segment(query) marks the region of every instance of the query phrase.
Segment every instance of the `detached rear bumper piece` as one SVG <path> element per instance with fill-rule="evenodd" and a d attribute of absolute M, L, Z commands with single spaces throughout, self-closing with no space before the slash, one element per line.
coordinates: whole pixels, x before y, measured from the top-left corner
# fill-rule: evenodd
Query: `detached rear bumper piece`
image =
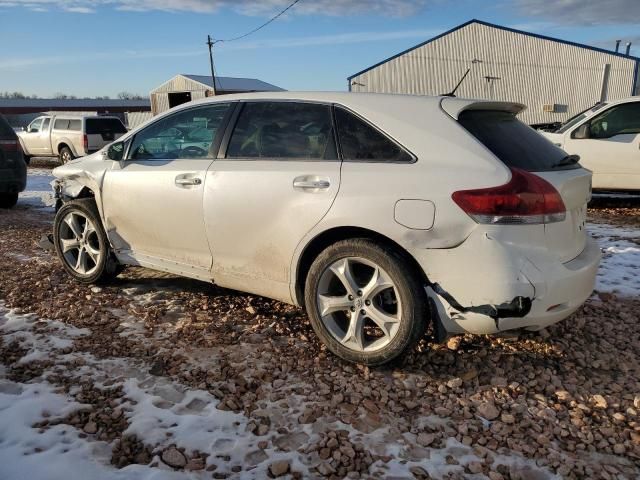
<path fill-rule="evenodd" d="M 437 278 L 438 283 L 426 287 L 432 310 L 439 320 L 442 328 L 449 333 L 493 334 L 503 331 L 516 329 L 539 330 L 565 319 L 579 308 L 592 294 L 601 254 L 598 244 L 589 237 L 583 250 L 579 256 L 565 263 L 553 259 L 551 255 L 541 255 L 541 250 L 526 258 L 524 250 L 498 242 L 493 252 L 459 250 L 459 254 L 468 253 L 467 264 L 469 268 L 464 271 L 464 282 L 460 288 L 460 272 L 453 271 L 448 277 Z"/>

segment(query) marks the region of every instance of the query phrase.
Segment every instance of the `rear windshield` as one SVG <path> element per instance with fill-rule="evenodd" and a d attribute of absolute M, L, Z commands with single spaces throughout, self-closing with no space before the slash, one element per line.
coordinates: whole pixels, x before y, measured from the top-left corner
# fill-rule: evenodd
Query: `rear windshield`
<path fill-rule="evenodd" d="M 113 118 L 98 118 L 94 119 L 86 119 L 86 134 L 120 133 L 126 133 L 127 129 L 119 119 Z"/>
<path fill-rule="evenodd" d="M 516 118 L 513 113 L 498 111 L 468 110 L 462 112 L 459 117 L 459 122 L 507 166 L 529 171 L 546 171 L 558 168 L 581 168 L 578 164 L 558 166 L 568 154 L 545 138 L 539 133 Z"/>
<path fill-rule="evenodd" d="M 16 135 L 14 131 L 6 120 L 5 118 L 0 115 L 0 138 L 9 139 L 13 139 L 17 136 Z"/>

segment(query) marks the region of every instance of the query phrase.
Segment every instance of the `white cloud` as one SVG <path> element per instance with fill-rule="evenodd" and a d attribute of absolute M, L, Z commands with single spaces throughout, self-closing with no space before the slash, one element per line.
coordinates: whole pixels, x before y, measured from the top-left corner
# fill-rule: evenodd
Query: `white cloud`
<path fill-rule="evenodd" d="M 129 11 L 180 11 L 204 13 L 213 13 L 222 8 L 232 9 L 246 15 L 267 16 L 277 12 L 289 4 L 292 0 L 23 0 L 0 0 L 0 7 L 22 7 L 39 11 L 51 9 L 61 9 L 69 12 L 84 13 L 90 13 L 101 7 L 106 7 Z M 301 14 L 342 15 L 360 14 L 364 13 L 395 16 L 407 16 L 415 13 L 430 4 L 442 0 L 302 0 L 292 12 Z"/>
<path fill-rule="evenodd" d="M 556 0 L 552 1 L 546 0 L 514 0 L 520 13 L 524 15 L 544 18 L 556 23 L 587 25 L 606 24 L 625 24 L 638 23 L 640 16 L 640 0 Z"/>

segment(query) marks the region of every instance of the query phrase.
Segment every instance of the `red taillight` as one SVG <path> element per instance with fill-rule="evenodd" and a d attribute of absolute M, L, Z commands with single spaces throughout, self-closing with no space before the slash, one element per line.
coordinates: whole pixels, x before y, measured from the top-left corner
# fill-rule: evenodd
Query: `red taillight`
<path fill-rule="evenodd" d="M 479 223 L 488 224 L 534 224 L 558 222 L 565 220 L 566 210 L 563 200 L 557 190 L 548 182 L 535 174 L 511 167 L 512 178 L 508 183 L 500 186 L 480 189 L 459 191 L 453 193 L 452 198 L 466 213 Z"/>
<path fill-rule="evenodd" d="M 0 148 L 1 148 L 5 151 L 10 152 L 14 152 L 19 151 L 20 147 L 19 141 L 15 140 L 0 140 Z"/>
<path fill-rule="evenodd" d="M 83 136 L 83 142 L 85 153 L 89 152 L 88 151 L 88 145 L 89 147 L 88 141 L 88 137 L 85 133 Z"/>

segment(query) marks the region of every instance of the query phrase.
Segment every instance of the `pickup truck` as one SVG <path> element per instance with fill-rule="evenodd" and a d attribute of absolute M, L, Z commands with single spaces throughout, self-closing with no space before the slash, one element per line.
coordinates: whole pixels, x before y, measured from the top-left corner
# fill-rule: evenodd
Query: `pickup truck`
<path fill-rule="evenodd" d="M 32 121 L 26 129 L 18 133 L 27 162 L 31 157 L 58 157 L 63 164 L 75 158 L 91 154 L 117 139 L 127 132 L 127 128 L 118 117 L 102 116 L 84 116 L 53 115 L 39 117 Z"/>

